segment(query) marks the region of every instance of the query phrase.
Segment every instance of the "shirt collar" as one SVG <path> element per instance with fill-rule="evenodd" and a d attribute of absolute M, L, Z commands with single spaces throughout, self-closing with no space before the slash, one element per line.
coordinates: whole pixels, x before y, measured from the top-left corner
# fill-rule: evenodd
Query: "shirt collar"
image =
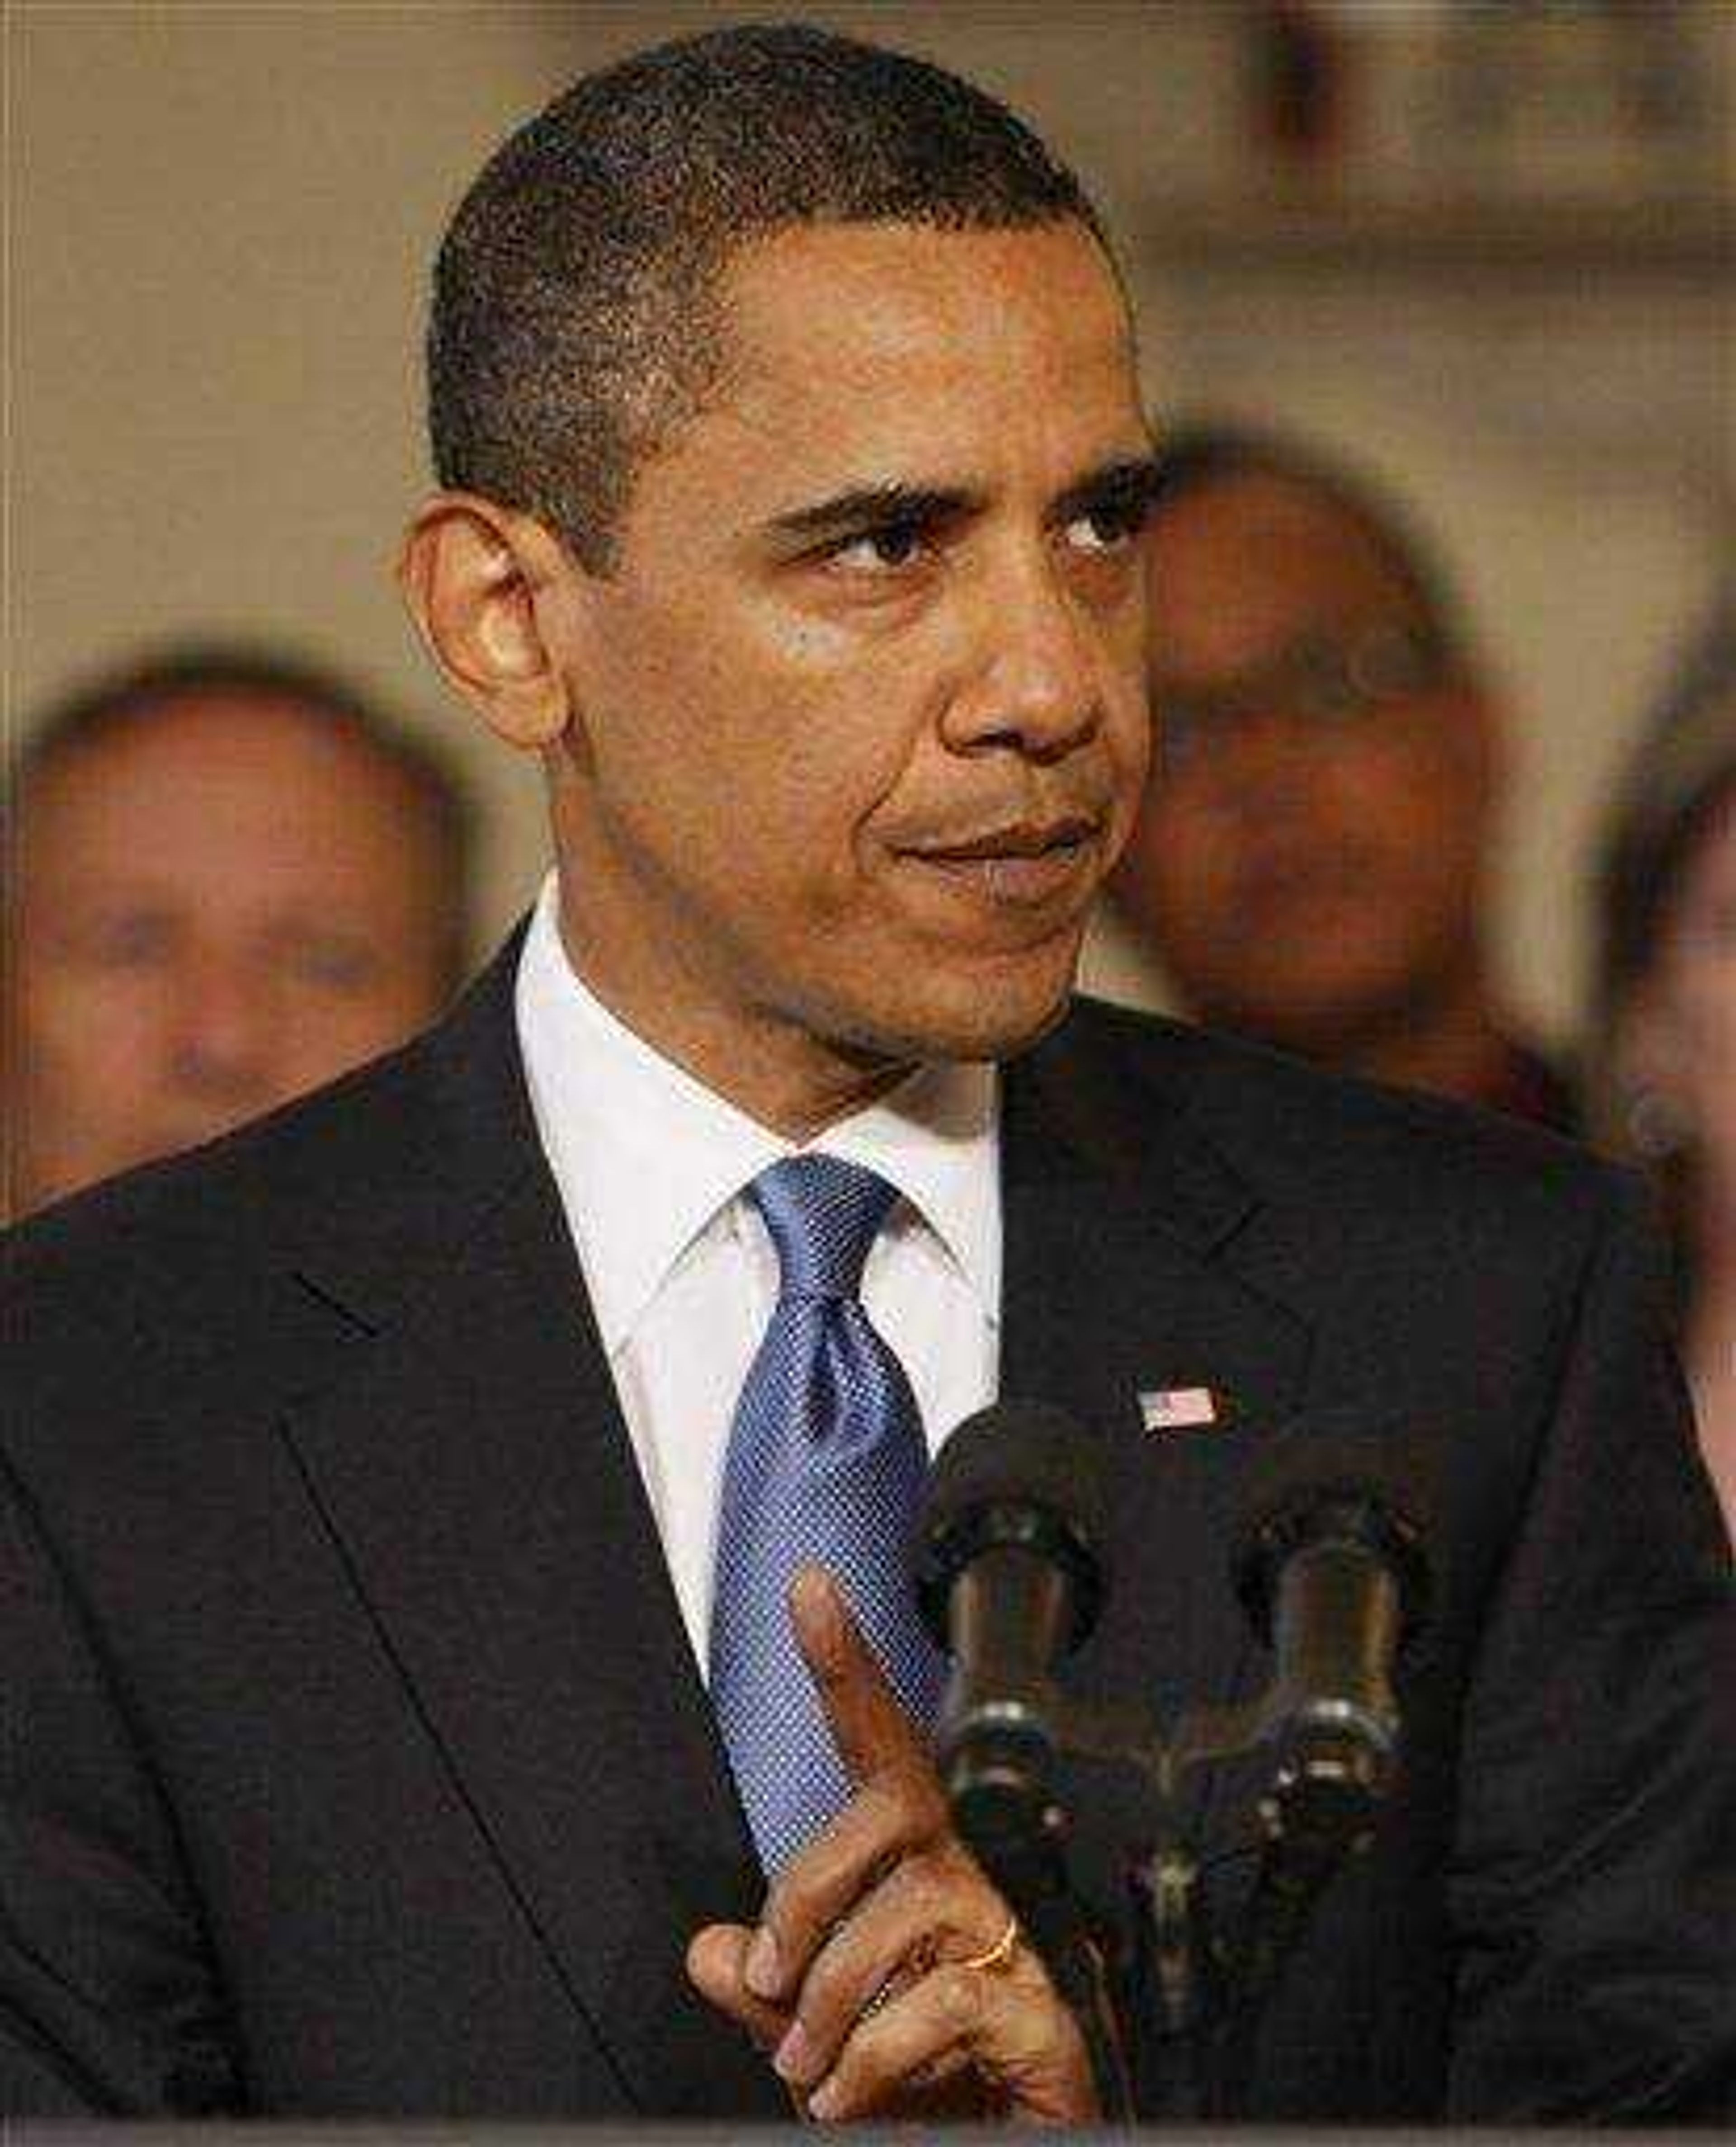
<path fill-rule="evenodd" d="M 614 1353 L 693 1239 L 767 1167 L 799 1148 L 751 1118 L 654 1049 L 603 1006 L 573 970 L 559 935 L 558 877 L 551 872 L 543 886 L 521 956 L 514 997 L 517 1024 L 537 1126 L 583 1260 L 604 1348 Z M 998 1319 L 1001 1276 L 997 1074 L 992 1064 L 938 1062 L 920 1068 L 891 1093 L 825 1131 L 810 1147 L 871 1168 L 895 1186 L 939 1239 L 993 1321 Z"/>

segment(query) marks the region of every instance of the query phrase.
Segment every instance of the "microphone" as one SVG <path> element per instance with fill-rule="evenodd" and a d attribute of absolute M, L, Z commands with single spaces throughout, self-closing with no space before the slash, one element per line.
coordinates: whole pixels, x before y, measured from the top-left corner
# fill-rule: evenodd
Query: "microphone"
<path fill-rule="evenodd" d="M 916 1593 L 926 1624 L 952 1661 L 937 1734 L 938 1768 L 960 1834 L 993 1876 L 1027 1861 L 1063 1824 L 1049 1786 L 1056 1742 L 1054 1669 L 1093 1629 L 1105 1590 L 1102 1551 L 1108 1509 L 1103 1448 L 1058 1410 L 1041 1404 L 997 1404 L 958 1426 L 943 1446 L 929 1481 L 917 1544 Z"/>
<path fill-rule="evenodd" d="M 1423 1627 L 1430 1584 L 1423 1545 L 1431 1507 L 1428 1459 L 1416 1439 L 1376 1433 L 1343 1414 L 1318 1417 L 1273 1441 L 1256 1460 L 1244 1489 L 1233 1568 L 1238 1590 L 1256 1630 L 1276 1655 L 1276 1675 L 1262 1712 L 1277 1735 L 1281 1764 L 1260 1811 L 1266 1843 L 1236 1944 L 1226 1957 L 1233 2032 L 1248 2033 L 1260 2003 L 1276 1983 L 1319 1895 L 1347 1857 L 1365 1846 L 1397 1766 L 1401 1719 L 1391 1679 L 1395 1664 Z"/>
<path fill-rule="evenodd" d="M 1104 2111 L 1113 2122 L 1131 2122 L 1134 2099 L 1104 1953 L 1068 1883 L 1064 1854 L 1065 1815 L 1050 1782 L 1058 1738 L 1055 1668 L 1094 1628 L 1106 1589 L 1103 1552 L 1108 1512 L 1105 1449 L 1058 1410 L 1039 1404 L 997 1404 L 967 1419 L 946 1440 L 931 1475 L 916 1545 L 915 1591 L 926 1624 L 952 1663 L 937 1735 L 938 1768 L 958 1833 L 1017 1915 L 1084 2036 Z"/>
<path fill-rule="evenodd" d="M 1356 1418 L 1334 1412 L 1272 1441 L 1254 1462 L 1243 1497 L 1233 1568 L 1238 1591 L 1256 1630 L 1277 1658 L 1272 1703 L 1293 1750 L 1337 1753 L 1373 1797 L 1384 1793 L 1396 1759 L 1400 1719 L 1391 1681 L 1393 1666 L 1423 1624 L 1430 1585 L 1424 1544 L 1430 1509 L 1428 1458 L 1416 1439 L 1371 1432 Z"/>

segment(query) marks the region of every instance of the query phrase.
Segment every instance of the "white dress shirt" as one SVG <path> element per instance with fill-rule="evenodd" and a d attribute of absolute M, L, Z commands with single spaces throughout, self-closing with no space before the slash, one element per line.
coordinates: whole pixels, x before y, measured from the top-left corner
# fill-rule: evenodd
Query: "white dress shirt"
<path fill-rule="evenodd" d="M 778 1262 L 767 1229 L 743 1189 L 770 1164 L 799 1151 L 658 1053 L 605 1008 L 573 971 L 558 932 L 558 883 L 551 873 L 540 894 L 517 973 L 516 1020 L 536 1121 L 564 1209 L 696 1659 L 706 1671 L 719 1488 L 734 1407 L 778 1297 Z M 958 1422 L 993 1398 L 998 1379 L 1001 1254 L 997 1077 L 988 1064 L 935 1063 L 808 1145 L 870 1168 L 899 1192 L 866 1264 L 860 1296 L 871 1321 L 905 1366 L 932 1453 Z"/>

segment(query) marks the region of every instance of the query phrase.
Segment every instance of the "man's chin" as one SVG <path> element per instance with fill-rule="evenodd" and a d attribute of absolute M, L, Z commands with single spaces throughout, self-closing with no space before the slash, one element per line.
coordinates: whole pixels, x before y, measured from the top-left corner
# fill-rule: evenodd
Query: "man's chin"
<path fill-rule="evenodd" d="M 1066 1017 L 1073 996 L 1075 963 L 1069 963 L 1036 988 L 1028 977 L 1012 982 L 985 975 L 973 988 L 937 991 L 918 1003 L 885 1010 L 879 1018 L 850 1024 L 853 1048 L 893 1063 L 999 1061 L 1017 1057 L 1036 1043 Z"/>
<path fill-rule="evenodd" d="M 1203 1015 L 1208 1024 L 1258 1037 L 1278 1048 L 1307 1058 L 1331 1061 L 1353 1058 L 1374 1042 L 1414 1018 L 1418 993 L 1413 978 L 1398 963 L 1372 962 L 1359 967 L 1346 963 L 1330 972 L 1298 968 L 1269 982 L 1269 988 L 1228 994 L 1218 1012 Z"/>
<path fill-rule="evenodd" d="M 1040 1008 L 1013 1018 L 1010 1013 L 987 1013 L 955 1033 L 949 1048 L 935 1055 L 960 1060 L 1001 1062 L 1015 1058 L 1033 1047 L 1064 1020 L 1073 1002 L 1073 987 L 1070 981 L 1067 988 Z"/>

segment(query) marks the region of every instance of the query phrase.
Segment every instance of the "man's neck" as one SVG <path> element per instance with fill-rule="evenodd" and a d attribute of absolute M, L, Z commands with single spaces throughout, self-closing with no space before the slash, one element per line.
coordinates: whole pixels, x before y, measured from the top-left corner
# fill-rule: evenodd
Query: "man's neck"
<path fill-rule="evenodd" d="M 913 1071 L 916 1062 L 853 1053 L 801 1032 L 793 1023 L 768 1017 L 757 1024 L 714 1004 L 708 996 L 693 990 L 693 979 L 672 974 L 663 988 L 624 991 L 602 965 L 591 959 L 585 932 L 576 921 L 563 890 L 558 915 L 563 948 L 573 973 L 613 1017 L 650 1048 L 756 1122 L 787 1139 L 803 1144 L 885 1094 Z"/>
<path fill-rule="evenodd" d="M 1503 1025 L 1479 988 L 1475 995 L 1440 1008 L 1427 1023 L 1403 1028 L 1371 1039 L 1353 1061 L 1351 1069 L 1383 1082 L 1477 1101 L 1498 1095 L 1509 1073 L 1513 1048 Z"/>
<path fill-rule="evenodd" d="M 1513 1045 L 1491 993 L 1482 960 L 1473 951 L 1450 973 L 1357 1028 L 1291 1043 L 1302 1055 L 1380 1082 L 1476 1102 L 1498 1098 L 1511 1073 Z"/>

